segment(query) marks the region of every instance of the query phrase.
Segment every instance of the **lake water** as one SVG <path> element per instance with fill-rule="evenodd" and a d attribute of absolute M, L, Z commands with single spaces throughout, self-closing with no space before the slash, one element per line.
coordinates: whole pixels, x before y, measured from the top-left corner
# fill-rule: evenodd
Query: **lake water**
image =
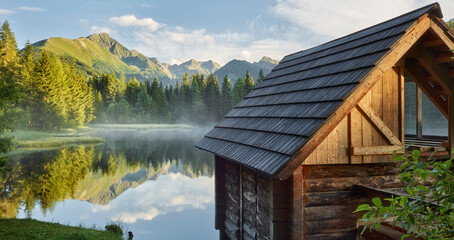
<path fill-rule="evenodd" d="M 0 207 L 2 217 L 30 218 L 78 226 L 103 228 L 106 224 L 115 223 L 123 227 L 125 231 L 132 231 L 135 239 L 218 239 L 218 233 L 214 228 L 214 199 L 213 156 L 192 147 L 210 129 L 195 129 L 151 130 L 147 131 L 139 130 L 98 131 L 95 135 L 105 137 L 105 143 L 94 146 L 78 146 L 38 152 L 13 154 L 11 158 L 12 172 L 2 178 L 0 187 L 2 196 Z"/>

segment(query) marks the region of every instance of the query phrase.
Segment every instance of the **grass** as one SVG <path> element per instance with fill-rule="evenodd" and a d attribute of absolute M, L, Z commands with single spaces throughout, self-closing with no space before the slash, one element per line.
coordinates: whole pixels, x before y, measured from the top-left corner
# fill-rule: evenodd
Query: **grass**
<path fill-rule="evenodd" d="M 52 148 L 69 145 L 92 144 L 100 143 L 104 141 L 102 138 L 86 136 L 85 133 L 92 131 L 88 128 L 82 128 L 78 129 L 65 129 L 61 131 L 55 132 L 32 131 L 18 130 L 9 135 L 14 137 L 15 145 L 16 150 L 31 149 L 41 148 L 44 149 Z"/>
<path fill-rule="evenodd" d="M 17 240 L 29 239 L 32 240 L 101 240 L 123 240 L 122 235 L 96 229 L 90 229 L 79 227 L 68 226 L 56 223 L 51 223 L 43 222 L 31 219 L 0 219 L 0 239 Z"/>
<path fill-rule="evenodd" d="M 141 130 L 162 129 L 173 129 L 177 128 L 186 129 L 191 129 L 192 127 L 191 125 L 183 124 L 90 124 L 86 126 L 88 126 L 93 128 L 112 129 L 126 129 L 126 130 L 130 129 Z"/>

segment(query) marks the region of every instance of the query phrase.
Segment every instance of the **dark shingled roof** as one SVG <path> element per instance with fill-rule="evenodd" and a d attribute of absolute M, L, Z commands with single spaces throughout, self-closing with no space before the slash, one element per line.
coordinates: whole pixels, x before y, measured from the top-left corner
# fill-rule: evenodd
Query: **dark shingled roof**
<path fill-rule="evenodd" d="M 306 143 L 311 136 L 325 121 L 357 86 L 362 78 L 373 69 L 378 61 L 388 52 L 390 48 L 419 17 L 435 9 L 440 16 L 439 4 L 431 4 L 398 17 L 338 39 L 326 43 L 313 48 L 288 55 L 266 77 L 262 83 L 258 85 L 217 125 L 195 146 L 268 175 L 273 176 L 288 163 L 294 153 Z"/>

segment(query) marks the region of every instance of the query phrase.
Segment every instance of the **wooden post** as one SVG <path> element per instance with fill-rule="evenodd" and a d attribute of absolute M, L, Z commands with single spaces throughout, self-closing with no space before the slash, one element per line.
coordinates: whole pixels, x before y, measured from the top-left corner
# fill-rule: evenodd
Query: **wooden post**
<path fill-rule="evenodd" d="M 449 152 L 451 153 L 451 157 L 454 157 L 454 152 L 453 154 L 452 150 L 454 147 L 454 97 L 452 93 L 448 98 L 449 107 L 448 110 L 448 142 Z"/>
<path fill-rule="evenodd" d="M 400 139 L 402 144 L 405 145 L 405 105 L 404 100 L 405 102 L 404 91 L 405 93 L 404 88 L 405 83 L 404 74 L 403 69 L 404 71 L 404 67 L 405 61 L 401 61 L 401 66 L 398 66 L 399 70 L 399 105 L 400 109 L 399 114 L 400 134 Z"/>
<path fill-rule="evenodd" d="M 418 139 L 422 139 L 422 93 L 421 89 L 417 86 L 416 87 L 416 138 Z"/>

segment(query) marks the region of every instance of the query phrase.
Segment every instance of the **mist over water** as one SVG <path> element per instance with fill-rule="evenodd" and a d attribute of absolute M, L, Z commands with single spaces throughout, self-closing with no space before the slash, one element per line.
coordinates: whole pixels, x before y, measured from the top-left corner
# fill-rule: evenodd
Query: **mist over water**
<path fill-rule="evenodd" d="M 0 206 L 2 217 L 30 217 L 35 219 L 73 225 L 96 226 L 100 228 L 111 222 L 117 223 L 135 234 L 135 239 L 214 239 L 218 236 L 214 226 L 214 205 L 213 156 L 195 148 L 194 144 L 208 132 L 211 127 L 195 127 L 191 129 L 163 129 L 143 130 L 139 129 L 117 130 L 107 130 L 101 129 L 92 135 L 105 138 L 105 143 L 94 146 L 79 146 L 39 152 L 18 154 L 11 157 L 12 171 L 3 177 L 0 186 L 3 201 Z"/>

